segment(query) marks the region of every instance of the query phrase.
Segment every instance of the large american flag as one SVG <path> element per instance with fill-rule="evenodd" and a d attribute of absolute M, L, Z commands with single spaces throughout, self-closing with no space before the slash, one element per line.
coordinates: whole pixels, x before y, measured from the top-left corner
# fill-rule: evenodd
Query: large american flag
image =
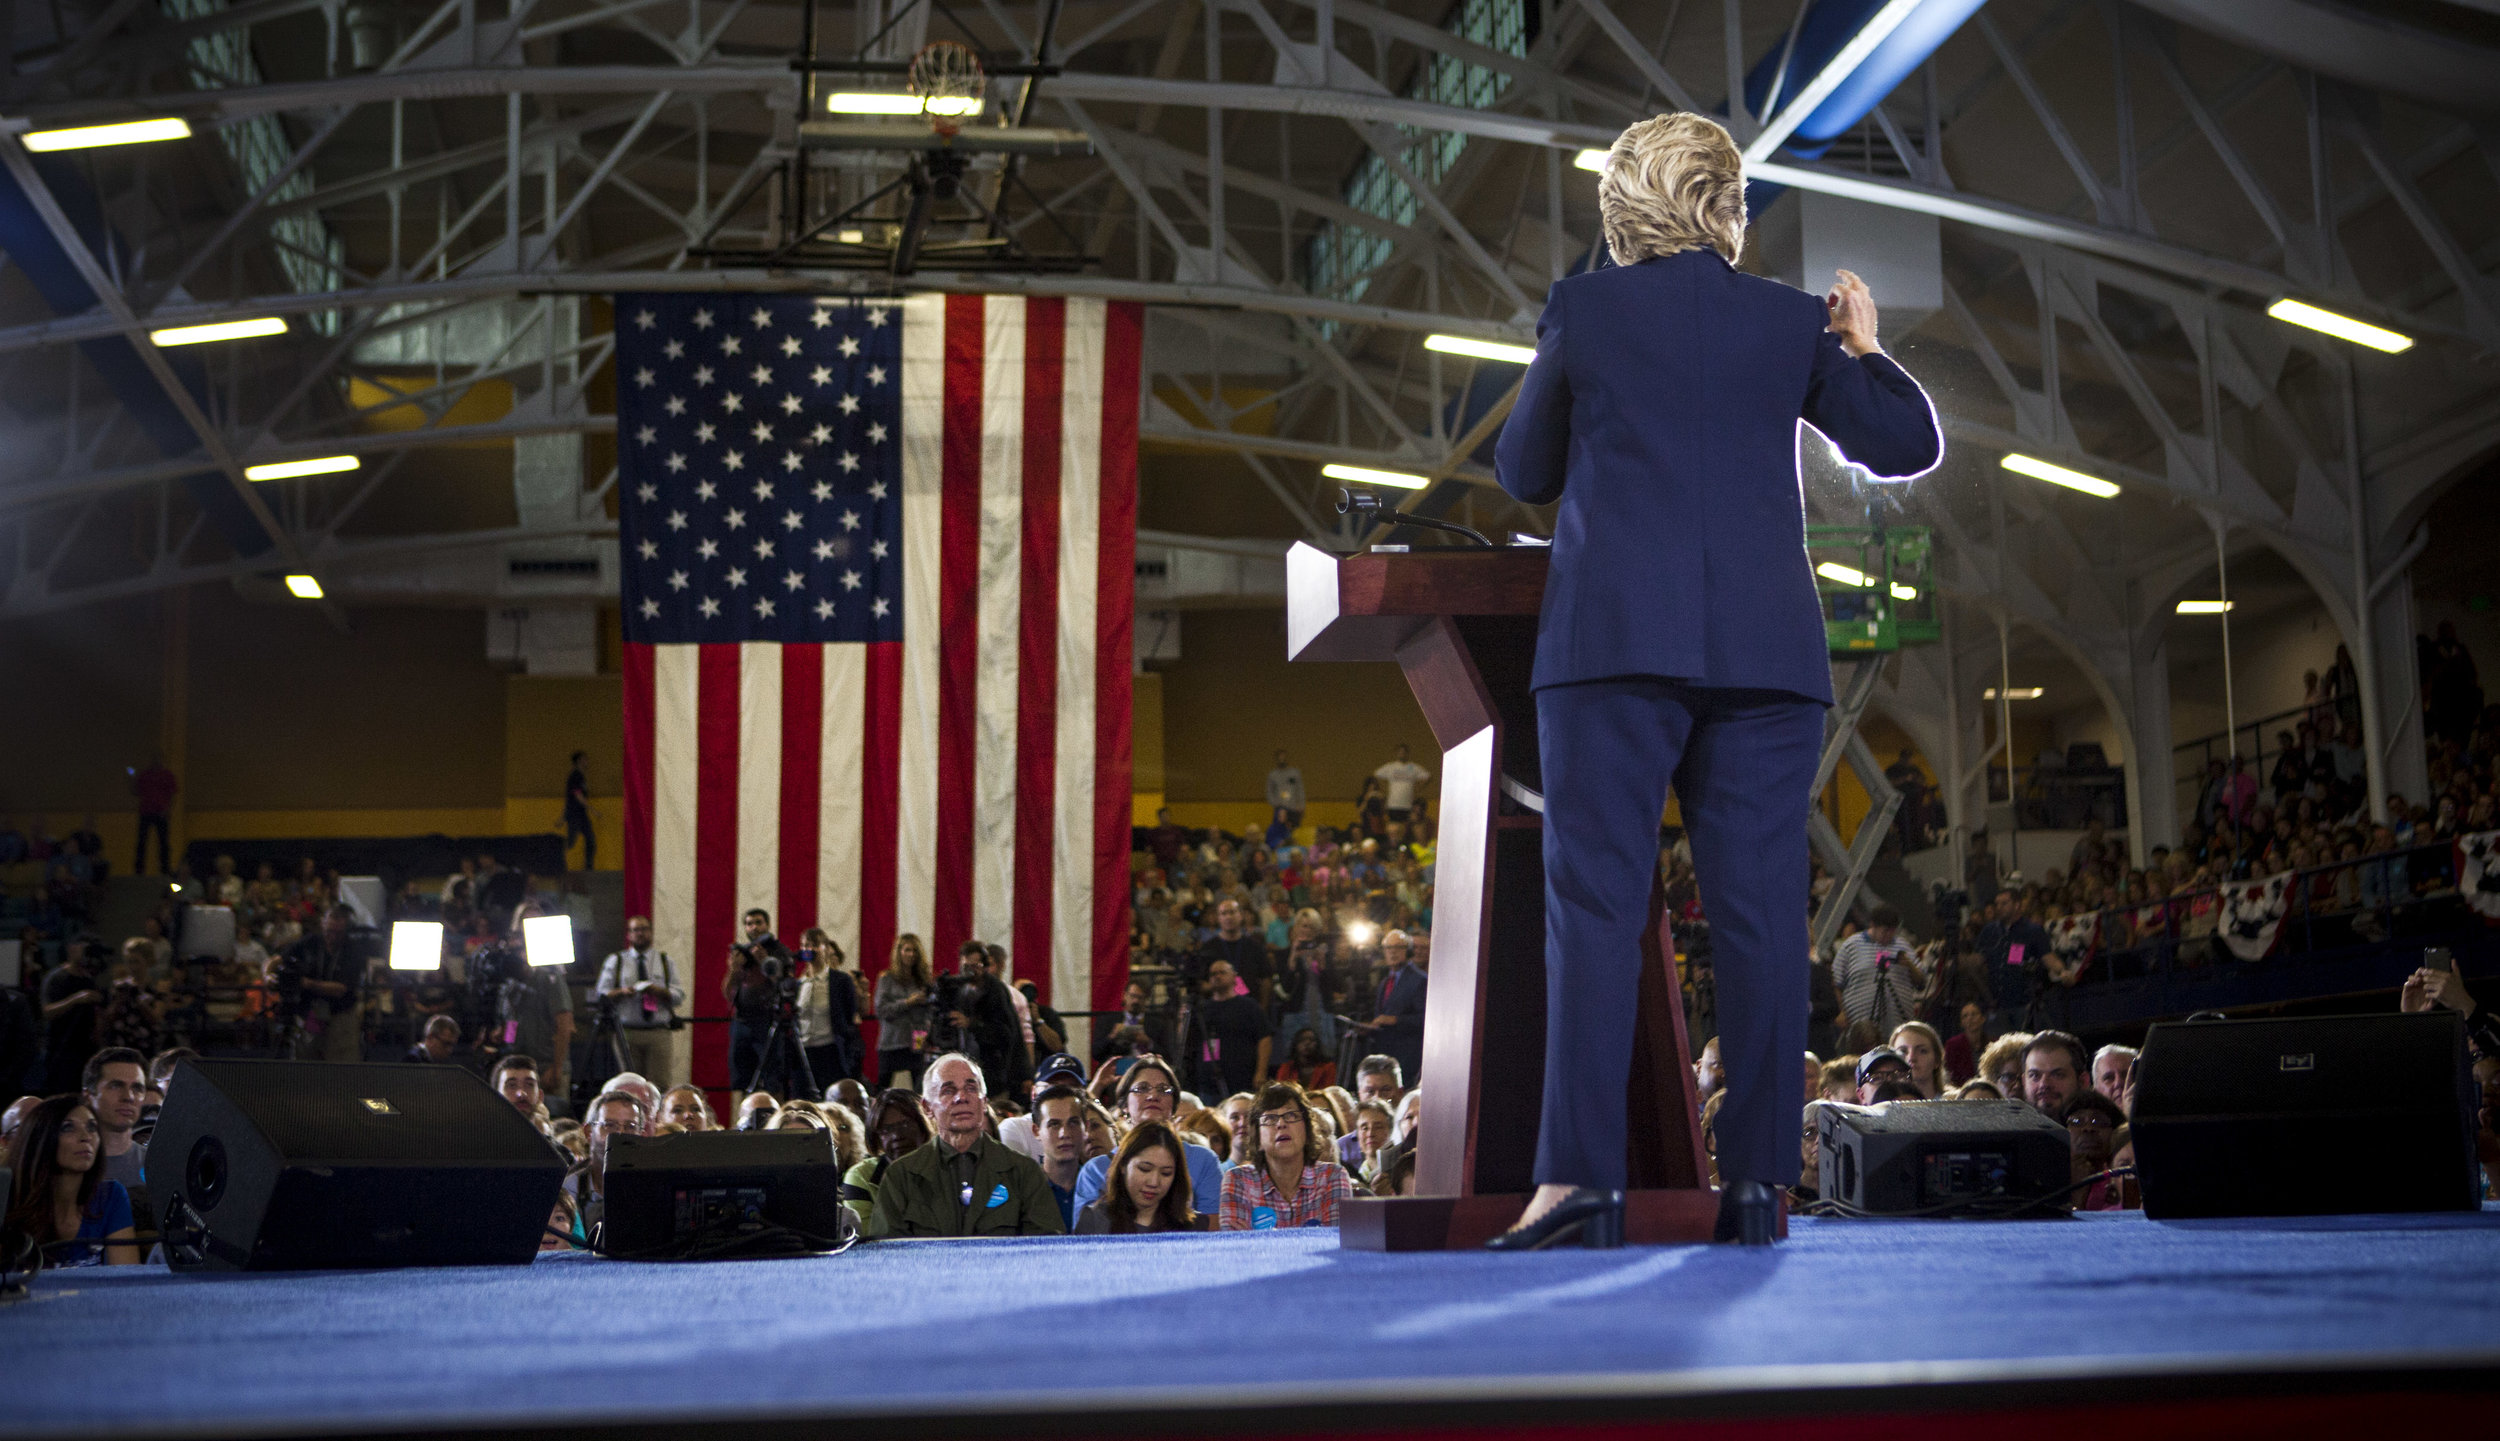
<path fill-rule="evenodd" d="M 1014 970 L 1060 1010 L 1118 1009 L 1126 977 L 1131 658 L 1141 310 L 1082 300 L 939 295 L 866 302 L 770 295 L 620 294 L 615 307 L 625 651 L 626 906 L 653 919 L 658 947 L 692 964 L 696 1016 L 724 1014 L 720 986 L 741 911 L 763 906 L 786 941 L 822 925 L 872 978 L 884 968 L 898 933 L 917 933 L 940 965 L 968 938 L 1007 945 Z M 726 1026 L 697 1024 L 692 1034 L 695 1081 L 726 1084 Z"/>

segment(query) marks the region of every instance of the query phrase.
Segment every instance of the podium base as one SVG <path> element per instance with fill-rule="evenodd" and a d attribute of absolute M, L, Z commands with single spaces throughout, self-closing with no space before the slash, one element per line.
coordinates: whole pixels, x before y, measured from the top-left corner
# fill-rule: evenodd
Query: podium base
<path fill-rule="evenodd" d="M 1525 1193 L 1460 1197 L 1351 1198 L 1340 1208 L 1341 1249 L 1386 1252 L 1475 1249 L 1516 1222 L 1529 1200 Z M 1633 1245 L 1697 1244 L 1710 1242 L 1717 1218 L 1719 1192 L 1708 1188 L 1634 1190 L 1627 1196 L 1626 1243 Z M 1780 1237 L 1787 1235 L 1787 1210 L 1783 1196 L 1776 1230 Z"/>

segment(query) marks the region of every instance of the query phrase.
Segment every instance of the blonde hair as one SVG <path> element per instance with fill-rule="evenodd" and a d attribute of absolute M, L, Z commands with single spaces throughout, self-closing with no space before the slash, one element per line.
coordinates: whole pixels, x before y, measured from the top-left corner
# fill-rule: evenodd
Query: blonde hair
<path fill-rule="evenodd" d="M 1742 154 L 1726 129 L 1708 117 L 1678 112 L 1640 121 L 1623 131 L 1608 152 L 1599 184 L 1600 219 L 1605 242 L 1616 263 L 1626 265 L 1687 250 L 1710 247 L 1734 264 L 1741 254 L 1746 223 Z"/>

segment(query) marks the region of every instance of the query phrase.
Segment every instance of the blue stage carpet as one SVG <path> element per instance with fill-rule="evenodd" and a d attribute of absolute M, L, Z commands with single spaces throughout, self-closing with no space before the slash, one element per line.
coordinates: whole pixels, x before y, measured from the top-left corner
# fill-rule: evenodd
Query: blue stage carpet
<path fill-rule="evenodd" d="M 881 1243 L 834 1259 L 668 1266 L 553 1255 L 528 1268 L 207 1277 L 144 1268 L 47 1273 L 31 1301 L 0 1311 L 0 1431 L 15 1434 L 404 1430 L 502 1425 L 1121 1407 L 1727 1390 L 2239 1369 L 2310 1373 L 2346 1366 L 2500 1366 L 2500 1212 L 2474 1215 L 2153 1223 L 2131 1214 L 2034 1223 L 1796 1221 L 1789 1243 L 1767 1252 L 1691 1247 L 1515 1256 L 1344 1253 L 1332 1231 L 1102 1240 Z"/>

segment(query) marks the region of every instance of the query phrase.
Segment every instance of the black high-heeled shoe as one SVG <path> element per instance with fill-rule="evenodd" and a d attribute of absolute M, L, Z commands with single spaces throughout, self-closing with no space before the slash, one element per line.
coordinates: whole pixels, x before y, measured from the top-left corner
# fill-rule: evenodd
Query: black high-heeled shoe
<path fill-rule="evenodd" d="M 1525 1251 L 1544 1249 L 1574 1241 L 1589 1249 L 1611 1249 L 1623 1246 L 1625 1195 L 1623 1191 L 1578 1187 L 1532 1224 L 1517 1227 L 1485 1242 L 1486 1250 Z"/>
<path fill-rule="evenodd" d="M 1713 1243 L 1734 1243 L 1746 1246 L 1770 1246 L 1776 1239 L 1778 1201 L 1773 1189 L 1765 1183 L 1731 1179 L 1724 1185 L 1713 1235 Z"/>

